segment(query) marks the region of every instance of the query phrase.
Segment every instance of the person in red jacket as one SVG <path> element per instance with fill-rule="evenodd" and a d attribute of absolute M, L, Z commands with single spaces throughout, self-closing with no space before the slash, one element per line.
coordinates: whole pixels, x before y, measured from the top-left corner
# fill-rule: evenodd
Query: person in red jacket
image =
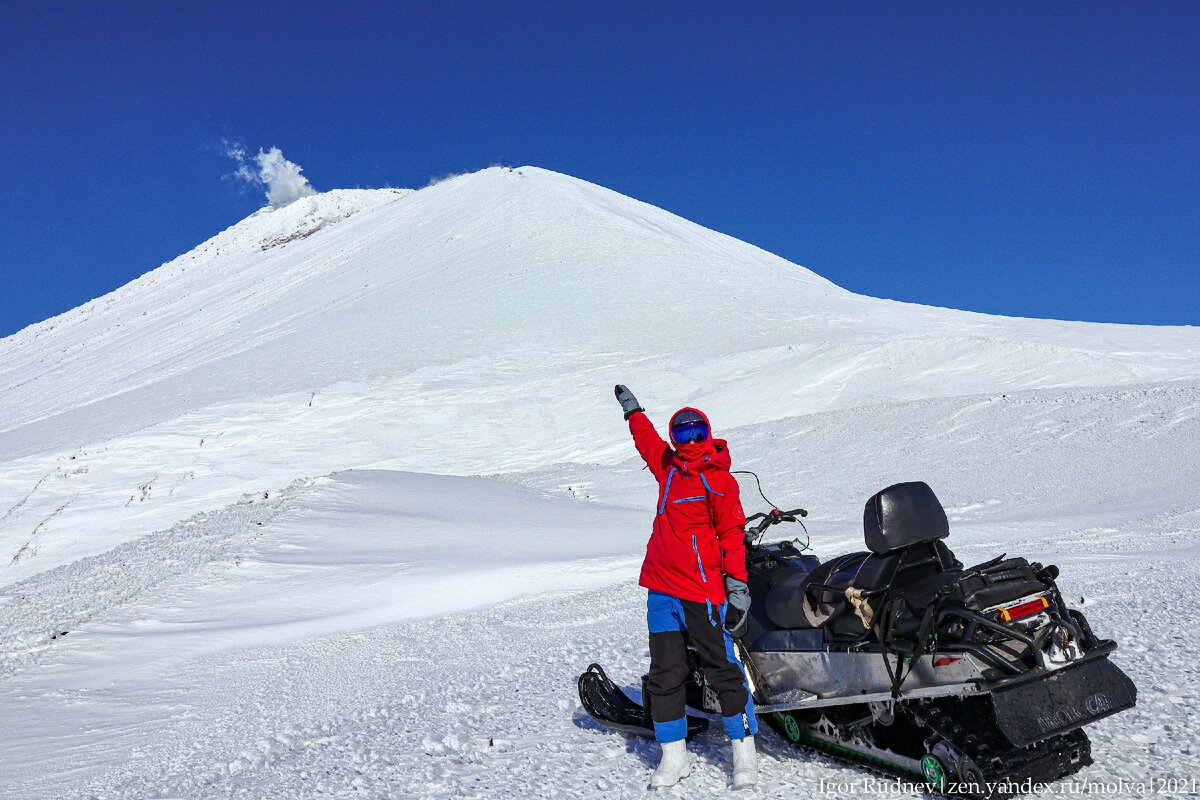
<path fill-rule="evenodd" d="M 663 755 L 650 783 L 654 788 L 672 786 L 692 771 L 686 748 L 685 682 L 689 671 L 687 649 L 689 641 L 698 655 L 708 683 L 718 693 L 725 728 L 733 743 L 733 787 L 740 788 L 757 783 L 757 761 L 753 739 L 757 726 L 753 704 L 726 620 L 737 628 L 749 609 L 744 535 L 745 517 L 740 501 L 738 484 L 729 471 L 731 462 L 726 441 L 712 438 L 709 420 L 699 409 L 682 408 L 672 416 L 669 427 L 671 444 L 662 439 L 629 389 L 618 384 L 614 391 L 625 413 L 636 448 L 660 486 L 655 517 L 638 583 L 648 590 L 648 623 L 651 660 L 647 686 L 655 734 Z"/>

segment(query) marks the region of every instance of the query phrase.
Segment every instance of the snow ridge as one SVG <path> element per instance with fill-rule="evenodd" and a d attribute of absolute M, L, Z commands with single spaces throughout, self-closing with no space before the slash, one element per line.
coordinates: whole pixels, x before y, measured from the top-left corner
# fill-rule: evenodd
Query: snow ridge
<path fill-rule="evenodd" d="M 220 560 L 235 559 L 286 506 L 286 500 L 309 484 L 302 479 L 281 493 L 250 496 L 223 511 L 201 513 L 162 532 L 151 534 L 119 546 L 106 553 L 73 562 L 8 587 L 4 603 L 0 605 L 0 684 L 17 672 L 29 669 L 61 639 L 106 612 L 128 605 L 156 586 L 183 580 L 200 567 Z M 80 586 L 88 587 L 86 592 L 75 591 Z"/>

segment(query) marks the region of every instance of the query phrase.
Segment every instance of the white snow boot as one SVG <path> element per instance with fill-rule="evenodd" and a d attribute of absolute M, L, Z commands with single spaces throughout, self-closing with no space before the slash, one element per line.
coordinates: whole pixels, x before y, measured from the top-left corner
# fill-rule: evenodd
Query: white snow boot
<path fill-rule="evenodd" d="M 733 760 L 733 789 L 739 789 L 747 788 L 758 784 L 758 762 L 753 735 L 748 735 L 743 738 L 731 740 Z"/>
<path fill-rule="evenodd" d="M 661 743 L 661 759 L 659 765 L 651 777 L 650 786 L 655 789 L 672 787 L 691 773 L 691 760 L 686 748 L 685 740 Z"/>

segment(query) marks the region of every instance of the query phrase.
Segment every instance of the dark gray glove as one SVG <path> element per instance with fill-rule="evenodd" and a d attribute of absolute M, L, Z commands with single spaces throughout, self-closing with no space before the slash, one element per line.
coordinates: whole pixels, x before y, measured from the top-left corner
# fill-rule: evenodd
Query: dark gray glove
<path fill-rule="evenodd" d="M 623 385 L 615 385 L 615 395 L 622 408 L 625 413 L 625 419 L 628 420 L 632 414 L 644 410 L 627 387 Z"/>
<path fill-rule="evenodd" d="M 734 637 L 740 637 L 745 633 L 748 626 L 751 599 L 748 585 L 743 581 L 726 575 L 725 582 L 728 606 L 726 613 L 726 627 Z"/>

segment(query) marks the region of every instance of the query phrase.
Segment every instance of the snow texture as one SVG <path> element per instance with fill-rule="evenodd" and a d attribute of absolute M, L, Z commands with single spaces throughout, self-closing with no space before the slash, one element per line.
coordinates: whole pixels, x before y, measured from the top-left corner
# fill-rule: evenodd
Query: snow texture
<path fill-rule="evenodd" d="M 808 507 L 812 544 L 822 558 L 861 547 L 861 503 L 896 480 L 927 480 L 949 510 L 952 548 L 969 564 L 1005 551 L 1060 564 L 1064 593 L 1121 646 L 1114 659 L 1139 684 L 1138 708 L 1090 727 L 1096 763 L 1079 778 L 1145 780 L 1200 777 L 1191 723 L 1200 711 L 1200 647 L 1187 632 L 1200 610 L 1200 330 L 997 318 L 853 295 L 800 266 L 592 184 L 528 166 L 457 176 L 421 190 L 337 190 L 266 208 L 119 290 L 0 341 L 0 797 L 642 797 L 657 749 L 598 729 L 580 712 L 572 681 L 594 659 L 631 687 L 645 668 L 644 597 L 636 585 L 655 488 L 634 454 L 610 387 L 626 382 L 660 425 L 681 404 L 702 406 L 731 445 L 735 468 L 755 470 L 775 504 Z M 852 797 L 865 774 L 762 734 L 762 797 Z M 728 783 L 727 745 L 713 732 L 693 744 L 699 759 L 685 796 L 722 796 Z M 766 507 L 751 477 L 739 476 L 748 513 Z M 679 308 L 681 282 L 698 300 Z"/>

